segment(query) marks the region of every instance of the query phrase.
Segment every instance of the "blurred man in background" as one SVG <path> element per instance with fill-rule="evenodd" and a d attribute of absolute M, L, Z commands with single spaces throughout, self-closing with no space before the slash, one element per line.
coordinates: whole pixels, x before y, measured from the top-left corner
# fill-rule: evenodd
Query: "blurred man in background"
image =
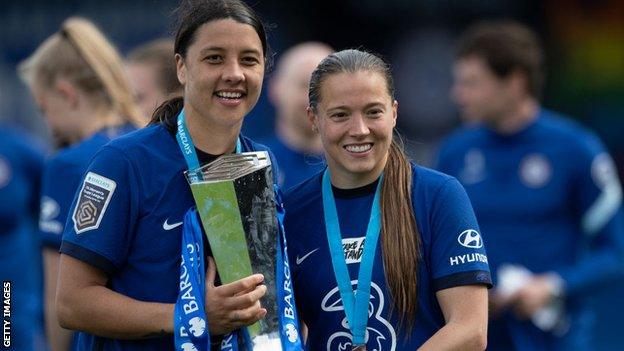
<path fill-rule="evenodd" d="M 0 131 L 0 275 L 3 282 L 3 343 L 1 348 L 9 350 L 32 351 L 45 349 L 43 325 L 42 274 L 40 244 L 36 229 L 39 208 L 40 184 L 43 166 L 43 151 L 32 138 L 24 134 L 1 126 Z"/>
<path fill-rule="evenodd" d="M 496 287 L 490 295 L 492 312 L 488 348 L 494 350 L 585 350 L 595 348 L 591 339 L 593 312 L 589 305 L 592 292 L 621 277 L 624 254 L 624 224 L 622 218 L 622 192 L 612 159 L 596 136 L 581 126 L 541 107 L 539 102 L 543 81 L 543 54 L 537 38 L 528 28 L 514 22 L 490 22 L 473 26 L 460 38 L 454 70 L 453 96 L 468 126 L 454 133 L 441 148 L 438 161 L 438 169 L 458 178 L 465 187 L 472 201 L 488 250 L 488 255 Z"/>
<path fill-rule="evenodd" d="M 128 54 L 127 61 L 127 70 L 130 76 L 132 85 L 136 95 L 137 102 L 145 117 L 149 119 L 156 108 L 168 98 L 182 94 L 182 87 L 177 78 L 173 47 L 173 42 L 168 39 L 159 39 L 144 44 L 134 49 Z"/>
<path fill-rule="evenodd" d="M 266 143 L 271 149 L 278 161 L 280 168 L 279 181 L 284 190 L 306 179 L 323 168 L 325 164 L 321 161 L 322 147 L 318 134 L 314 132 L 306 114 L 306 109 L 309 105 L 308 98 L 308 87 L 311 74 L 321 60 L 333 52 L 332 48 L 325 44 L 317 42 L 304 42 L 289 49 L 281 56 L 269 86 L 269 97 L 276 110 L 276 125 L 275 136 Z"/>

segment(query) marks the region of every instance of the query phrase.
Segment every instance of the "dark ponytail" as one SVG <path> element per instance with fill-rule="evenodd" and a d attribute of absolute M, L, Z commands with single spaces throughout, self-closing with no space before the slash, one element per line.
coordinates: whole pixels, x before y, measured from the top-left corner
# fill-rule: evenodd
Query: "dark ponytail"
<path fill-rule="evenodd" d="M 177 128 L 177 117 L 184 105 L 184 101 L 183 97 L 179 96 L 165 101 L 155 110 L 148 125 L 160 124 L 164 125 L 170 132 L 174 132 Z"/>

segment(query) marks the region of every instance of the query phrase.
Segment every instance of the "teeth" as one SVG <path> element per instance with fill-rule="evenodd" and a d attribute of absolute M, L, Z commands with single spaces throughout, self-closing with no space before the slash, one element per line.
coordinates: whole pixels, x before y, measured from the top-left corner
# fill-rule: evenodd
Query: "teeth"
<path fill-rule="evenodd" d="M 233 99 L 238 99 L 242 97 L 242 93 L 234 92 L 217 92 L 217 96 L 222 98 Z"/>
<path fill-rule="evenodd" d="M 361 153 L 361 152 L 365 152 L 371 149 L 372 148 L 372 144 L 365 144 L 363 145 L 349 145 L 345 146 L 346 150 L 350 152 Z"/>

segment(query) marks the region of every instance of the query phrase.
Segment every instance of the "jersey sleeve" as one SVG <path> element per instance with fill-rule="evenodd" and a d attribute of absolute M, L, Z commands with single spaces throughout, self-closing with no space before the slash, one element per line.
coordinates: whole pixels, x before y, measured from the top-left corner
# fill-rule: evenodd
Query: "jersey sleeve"
<path fill-rule="evenodd" d="M 137 220 L 139 216 L 139 196 L 141 192 L 138 172 L 123 151 L 111 146 L 105 146 L 96 155 L 89 166 L 81 182 L 73 201 L 65 227 L 61 248 L 61 253 L 74 257 L 100 269 L 109 274 L 121 266 L 127 256 Z"/>
<path fill-rule="evenodd" d="M 622 277 L 624 262 L 624 221 L 622 211 L 622 189 L 618 177 L 615 164 L 597 137 L 590 136 L 581 143 L 581 149 L 574 162 L 572 185 L 572 201 L 575 205 L 582 231 L 588 244 L 586 250 L 578 261 L 568 267 L 559 267 L 556 271 L 564 281 L 564 291 L 568 296 L 584 291 L 588 291 L 594 286 L 607 283 Z"/>
<path fill-rule="evenodd" d="M 432 204 L 430 219 L 431 223 L 431 240 L 429 257 L 434 290 L 440 290 L 463 285 L 478 285 L 482 284 L 491 287 L 491 280 L 486 251 L 472 207 L 466 192 L 457 180 L 451 178 L 443 184 Z"/>
<path fill-rule="evenodd" d="M 60 248 L 63 231 L 71 204 L 82 176 L 82 170 L 77 170 L 75 166 L 67 163 L 59 159 L 53 158 L 46 165 L 43 174 L 41 189 L 39 229 L 43 246 L 57 250 Z"/>

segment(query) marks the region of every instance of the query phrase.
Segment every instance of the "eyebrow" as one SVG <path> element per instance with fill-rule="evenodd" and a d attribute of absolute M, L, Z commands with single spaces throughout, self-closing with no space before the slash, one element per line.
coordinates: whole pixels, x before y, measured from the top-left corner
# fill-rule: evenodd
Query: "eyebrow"
<path fill-rule="evenodd" d="M 373 103 L 366 104 L 364 107 L 365 110 L 374 107 L 385 107 L 383 103 L 379 102 L 371 102 Z M 349 109 L 346 105 L 340 105 L 338 106 L 332 107 L 327 109 L 326 111 L 329 112 L 336 110 L 340 110 Z"/>
<path fill-rule="evenodd" d="M 226 49 L 222 47 L 216 46 L 210 46 L 204 48 L 200 50 L 200 55 L 202 55 L 206 54 L 210 52 L 215 52 L 213 51 L 221 52 L 226 51 Z M 242 51 L 242 54 L 253 54 L 261 56 L 261 54 L 258 50 L 254 49 L 246 49 Z"/>

